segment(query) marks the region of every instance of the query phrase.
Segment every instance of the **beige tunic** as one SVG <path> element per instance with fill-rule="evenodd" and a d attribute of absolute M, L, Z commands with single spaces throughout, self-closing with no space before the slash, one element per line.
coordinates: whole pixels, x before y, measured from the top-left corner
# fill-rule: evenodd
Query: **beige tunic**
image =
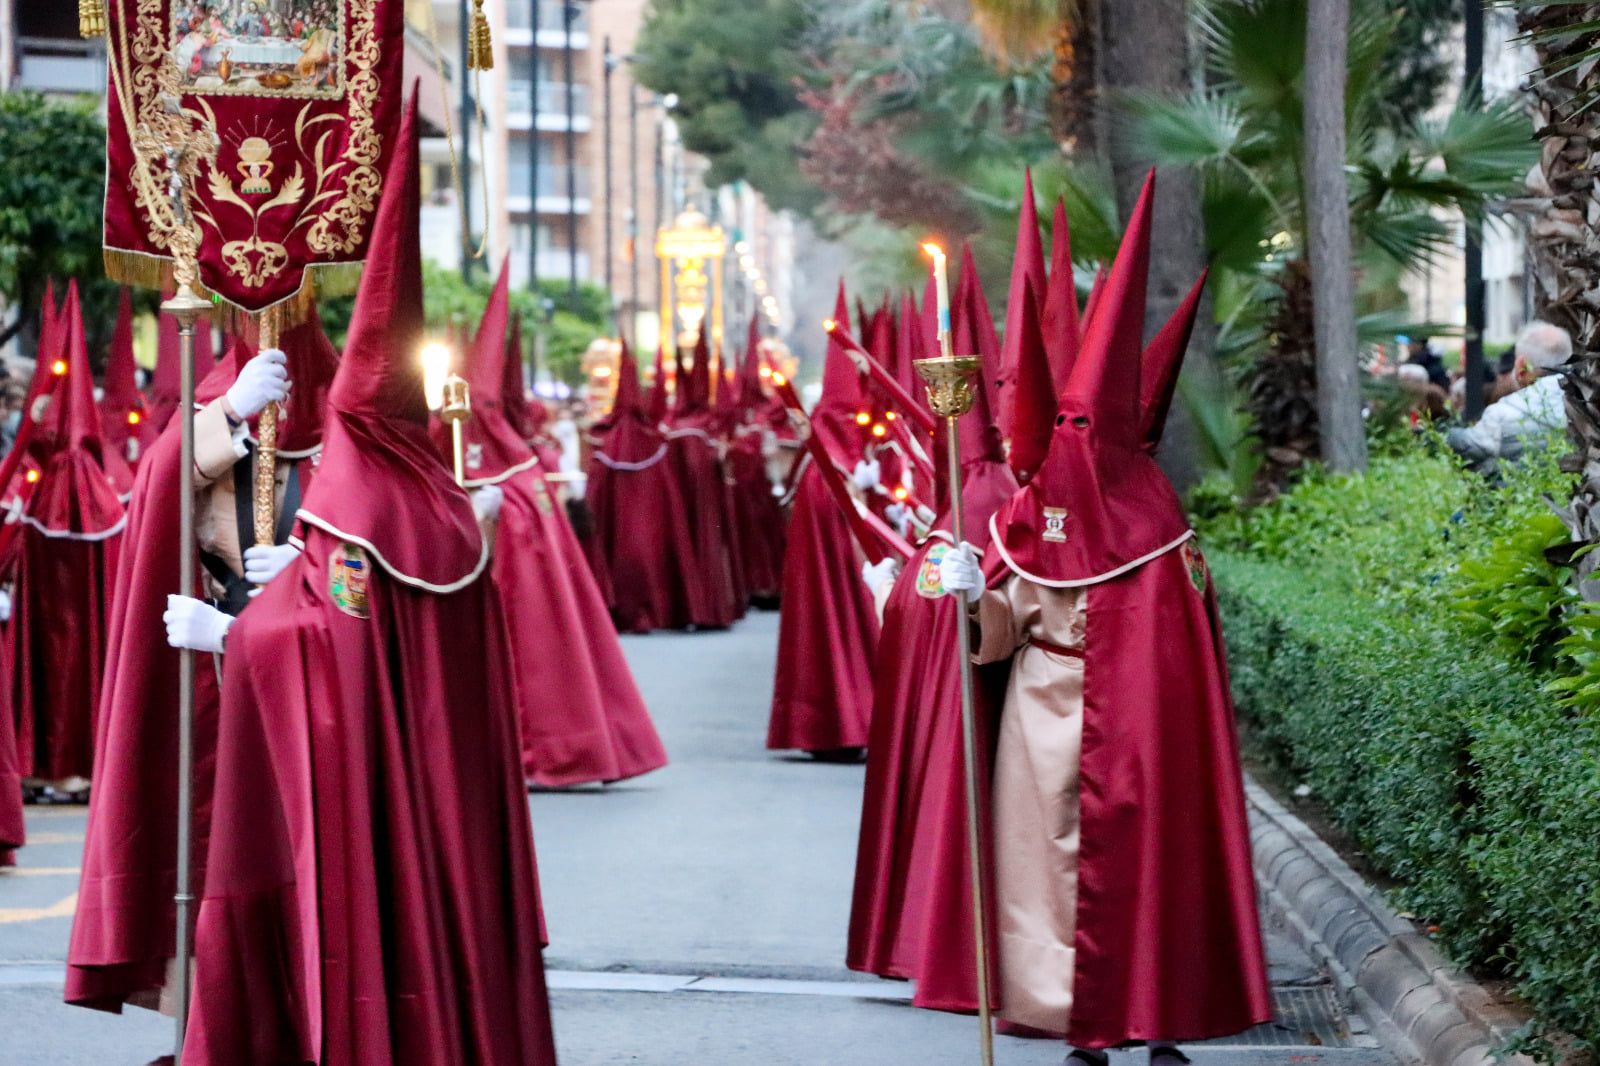
<path fill-rule="evenodd" d="M 236 575 L 243 575 L 242 547 L 240 543 L 233 472 L 234 466 L 248 455 L 246 424 L 230 428 L 220 397 L 195 414 L 195 461 L 194 484 L 196 493 L 195 528 L 199 549 L 220 558 Z M 281 513 L 293 460 L 279 459 L 276 465 L 276 509 Z M 208 595 L 219 600 L 226 596 L 225 590 L 202 568 L 202 574 Z"/>
<path fill-rule="evenodd" d="M 1013 575 L 999 588 L 986 591 L 972 607 L 979 629 L 977 663 L 995 662 L 1015 655 L 1001 721 L 992 788 L 992 810 L 1001 1016 L 1011 1022 L 1058 1034 L 1066 1031 L 1071 1009 L 1079 842 L 1079 775 L 1083 706 L 1083 660 L 1034 645 L 1032 639 L 1082 653 L 1085 623 L 1082 590 L 1049 588 Z"/>

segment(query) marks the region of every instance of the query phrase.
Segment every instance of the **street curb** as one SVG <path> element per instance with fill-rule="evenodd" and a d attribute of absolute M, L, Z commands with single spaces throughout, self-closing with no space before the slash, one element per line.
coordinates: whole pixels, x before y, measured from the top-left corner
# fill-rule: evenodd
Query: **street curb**
<path fill-rule="evenodd" d="M 1431 942 L 1389 908 L 1380 895 L 1307 826 L 1247 776 L 1246 793 L 1251 810 L 1252 840 L 1257 881 L 1271 913 L 1282 919 L 1290 935 L 1325 968 L 1349 1003 L 1369 1020 L 1387 1048 L 1427 1066 L 1535 1066 L 1532 1060 L 1522 1055 L 1495 1056 L 1495 1049 L 1503 1047 L 1525 1019 L 1493 1001 L 1482 987 L 1448 962 Z"/>

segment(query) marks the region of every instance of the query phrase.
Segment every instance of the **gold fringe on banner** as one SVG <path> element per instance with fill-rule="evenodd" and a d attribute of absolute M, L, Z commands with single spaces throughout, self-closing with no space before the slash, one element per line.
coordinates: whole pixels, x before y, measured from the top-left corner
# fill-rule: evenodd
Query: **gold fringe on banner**
<path fill-rule="evenodd" d="M 271 308 L 278 316 L 279 330 L 286 330 L 302 324 L 312 316 L 319 298 L 330 298 L 354 294 L 359 286 L 362 263 L 326 263 L 307 265 L 301 289 Z M 112 281 L 140 288 L 169 292 L 175 288 L 172 263 L 169 258 L 138 252 L 106 248 L 102 250 L 106 275 Z M 214 302 L 213 321 L 226 332 L 242 333 L 248 324 L 253 329 L 258 314 L 219 298 L 197 282 L 193 287 L 204 298 Z"/>
<path fill-rule="evenodd" d="M 468 69 L 480 71 L 492 70 L 494 65 L 491 29 L 483 8 L 483 0 L 474 0 L 474 4 L 468 41 Z M 84 0 L 84 2 L 95 2 L 95 0 Z"/>
<path fill-rule="evenodd" d="M 90 39 L 105 36 L 107 31 L 105 0 L 79 0 L 80 34 L 81 38 Z"/>

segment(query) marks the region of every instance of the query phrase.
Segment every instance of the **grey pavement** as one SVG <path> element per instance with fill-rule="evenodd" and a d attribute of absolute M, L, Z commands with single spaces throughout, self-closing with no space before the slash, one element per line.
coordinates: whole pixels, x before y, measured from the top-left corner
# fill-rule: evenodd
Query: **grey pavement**
<path fill-rule="evenodd" d="M 763 750 L 776 636 L 776 616 L 758 613 L 726 633 L 661 634 L 625 639 L 626 650 L 670 752 L 672 766 L 635 782 L 530 796 L 551 944 L 547 957 L 562 1066 L 790 1066 L 937 1066 L 978 1061 L 974 1019 L 911 1009 L 906 984 L 853 975 L 842 966 L 863 768 L 821 764 Z M 60 1004 L 60 983 L 83 835 L 81 808 L 29 808 L 30 845 L 20 854 L 21 870 L 0 876 L 0 1066 L 138 1066 L 167 1050 L 172 1025 L 165 1018 L 137 1009 L 117 1018 Z M 1336 1005 L 1328 981 L 1268 923 L 1273 981 L 1281 1012 L 1279 1024 L 1190 1052 L 1199 1066 L 1400 1066 Z M 1000 1066 L 1057 1066 L 1064 1050 L 1051 1042 L 998 1038 L 995 1057 Z M 1114 1055 L 1115 1066 L 1143 1064 L 1142 1051 Z"/>

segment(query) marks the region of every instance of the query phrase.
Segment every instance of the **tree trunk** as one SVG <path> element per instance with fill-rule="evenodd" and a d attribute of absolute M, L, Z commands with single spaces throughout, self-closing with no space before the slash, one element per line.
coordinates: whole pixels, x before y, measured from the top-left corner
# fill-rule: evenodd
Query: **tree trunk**
<path fill-rule="evenodd" d="M 1185 0 L 1114 0 L 1096 5 L 1100 32 L 1099 70 L 1110 108 L 1118 107 L 1117 95 L 1135 92 L 1186 93 L 1192 88 L 1188 10 Z M 1147 340 L 1167 320 L 1207 264 L 1199 175 L 1187 169 L 1166 169 L 1159 175 L 1154 206 L 1152 250 L 1145 334 Z M 1181 492 L 1194 485 L 1200 474 L 1197 430 L 1185 404 L 1174 406 L 1161 458 L 1163 467 Z M 1118 130 L 1127 126 L 1104 110 L 1110 134 L 1103 142 L 1108 154 L 1122 217 L 1127 218 L 1152 160 L 1142 157 Z M 1214 351 L 1215 335 L 1208 299 L 1199 316 L 1184 365 L 1184 390 L 1216 396 L 1222 392 L 1222 382 Z"/>
<path fill-rule="evenodd" d="M 1350 0 L 1309 0 L 1304 97 L 1305 153 L 1305 201 L 1308 258 L 1311 269 L 1320 440 L 1323 460 L 1330 469 L 1340 472 L 1365 470 L 1367 455 L 1355 318 L 1348 190 L 1345 172 L 1346 138 L 1344 109 Z"/>
<path fill-rule="evenodd" d="M 1525 206 L 1532 208 L 1528 232 L 1535 284 L 1535 311 L 1538 317 L 1567 329 L 1574 343 L 1573 369 L 1565 378 L 1569 435 L 1576 450 L 1567 466 L 1581 476 L 1569 506 L 1560 513 L 1576 543 L 1600 544 L 1600 326 L 1593 286 L 1600 262 L 1595 250 L 1600 244 L 1594 220 L 1600 217 L 1600 197 L 1593 182 L 1600 139 L 1600 114 L 1581 103 L 1600 88 L 1600 69 L 1573 60 L 1591 43 L 1588 33 L 1568 33 L 1553 40 L 1535 39 L 1542 76 L 1528 79 L 1536 101 L 1536 121 L 1543 151 Z M 1600 15 L 1600 4 L 1527 7 L 1519 13 L 1519 29 L 1530 34 L 1559 33 Z M 1600 581 L 1595 578 L 1600 552 L 1590 552 L 1579 561 L 1580 588 L 1586 600 L 1600 601 Z"/>

